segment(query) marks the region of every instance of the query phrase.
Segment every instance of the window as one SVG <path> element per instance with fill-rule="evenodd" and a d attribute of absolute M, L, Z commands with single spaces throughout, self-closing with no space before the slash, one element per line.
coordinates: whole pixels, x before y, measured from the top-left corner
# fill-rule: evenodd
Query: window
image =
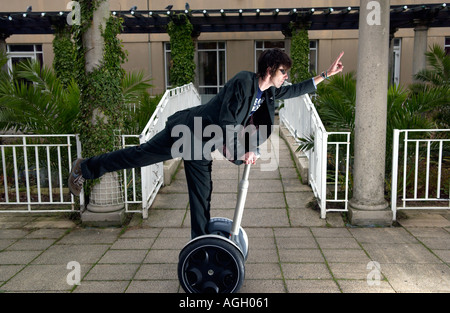
<path fill-rule="evenodd" d="M 399 38 L 394 38 L 392 62 L 393 61 L 391 73 L 392 77 L 392 82 L 396 85 L 398 85 L 400 80 L 400 66 L 401 46 L 401 39 Z"/>
<path fill-rule="evenodd" d="M 309 57 L 310 69 L 310 73 L 314 75 L 317 73 L 317 60 L 318 52 L 317 50 L 318 44 L 317 40 L 311 40 L 310 43 L 310 52 Z"/>
<path fill-rule="evenodd" d="M 450 55 L 450 37 L 446 37 L 445 40 L 444 48 L 446 52 L 447 55 Z"/>
<path fill-rule="evenodd" d="M 166 89 L 170 89 L 172 86 L 170 82 L 170 76 L 171 56 L 171 50 L 170 43 L 165 43 L 164 48 L 164 52 L 165 72 L 165 81 Z"/>
<path fill-rule="evenodd" d="M 202 98 L 202 102 L 206 102 L 216 95 L 223 86 L 224 86 L 226 77 L 226 51 L 225 42 L 198 42 L 198 62 L 197 66 L 199 93 Z"/>
<path fill-rule="evenodd" d="M 11 70 L 13 66 L 21 61 L 28 59 L 37 60 L 43 65 L 43 56 L 42 45 L 38 44 L 30 45 L 22 44 L 24 45 L 18 44 L 7 45 L 7 51 L 9 59 L 8 60 L 8 68 Z"/>

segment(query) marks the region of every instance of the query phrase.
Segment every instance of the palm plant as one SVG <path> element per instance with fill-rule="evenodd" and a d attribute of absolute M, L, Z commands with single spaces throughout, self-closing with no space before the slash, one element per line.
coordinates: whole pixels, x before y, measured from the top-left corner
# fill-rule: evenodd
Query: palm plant
<path fill-rule="evenodd" d="M 414 93 L 402 87 L 393 85 L 387 91 L 388 96 L 387 101 L 387 119 L 386 142 L 386 181 L 389 185 L 392 159 L 392 142 L 394 129 L 430 129 L 435 127 L 435 124 L 427 118 L 427 112 L 433 107 L 439 106 L 442 102 L 442 98 L 439 92 L 427 92 L 423 89 Z M 353 145 L 354 139 L 356 92 L 356 75 L 353 73 L 348 73 L 344 75 L 338 75 L 331 77 L 329 83 L 319 85 L 315 101 L 315 105 L 318 112 L 325 127 L 329 131 L 347 131 L 351 132 L 350 158 L 353 160 L 353 153 L 354 149 Z M 302 142 L 299 148 L 303 150 L 313 147 L 310 141 L 314 139 L 302 138 Z M 351 174 L 352 161 L 350 161 L 350 173 Z M 352 179 L 350 175 L 350 190 Z"/>
<path fill-rule="evenodd" d="M 434 98 L 440 101 L 435 101 L 429 104 L 429 112 L 439 128 L 450 128 L 450 57 L 441 46 L 434 44 L 426 54 L 426 56 L 428 67 L 420 71 L 415 75 L 415 79 L 420 82 L 414 84 L 410 87 L 413 92 L 417 94 L 421 93 L 434 94 Z"/>
<path fill-rule="evenodd" d="M 27 60 L 16 65 L 10 73 L 2 72 L 0 78 L 0 130 L 10 130 L 34 134 L 68 134 L 77 133 L 77 129 L 74 129 L 74 122 L 79 112 L 80 91 L 75 81 L 71 80 L 65 87 L 52 69 L 35 61 Z M 130 109 L 127 119 L 133 121 L 149 117 L 153 113 L 155 105 L 145 104 L 151 100 L 146 90 L 152 86 L 142 72 L 132 73 L 125 75 L 122 84 L 123 104 L 130 108 L 133 104 L 137 104 L 137 110 Z M 133 133 L 139 132 L 139 126 L 134 126 Z M 140 126 L 144 122 L 137 122 Z M 140 102 L 145 105 L 140 106 Z"/>
<path fill-rule="evenodd" d="M 74 133 L 72 126 L 75 118 L 78 112 L 79 97 L 80 93 L 77 84 L 72 80 L 65 88 L 55 74 L 51 69 L 41 65 L 37 62 L 27 60 L 20 63 L 9 73 L 3 73 L 0 82 L 0 130 L 12 130 L 24 133 L 41 134 L 67 134 Z"/>

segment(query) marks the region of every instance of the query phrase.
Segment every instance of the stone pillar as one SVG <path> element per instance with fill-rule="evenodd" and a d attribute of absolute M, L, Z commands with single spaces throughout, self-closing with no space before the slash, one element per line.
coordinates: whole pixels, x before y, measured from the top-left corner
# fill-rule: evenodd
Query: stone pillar
<path fill-rule="evenodd" d="M 427 52 L 427 42 L 428 26 L 426 21 L 420 20 L 414 20 L 415 27 L 414 28 L 414 36 L 413 59 L 413 75 L 417 74 L 420 70 L 425 69 L 427 64 L 426 59 L 425 53 Z"/>
<path fill-rule="evenodd" d="M 83 225 L 104 227 L 113 226 L 121 226 L 124 220 L 124 210 L 123 193 L 117 173 L 108 173 L 101 177 L 99 182 L 92 188 L 89 203 L 86 210 L 82 213 L 81 217 Z M 100 30 L 100 24 L 104 30 L 110 14 L 109 5 L 109 1 L 103 1 L 93 13 L 93 19 L 91 27 L 87 30 L 83 37 L 83 44 L 86 49 L 86 61 L 85 68 L 87 72 L 91 72 L 100 65 L 103 59 L 103 55 L 105 42 Z M 95 109 L 92 119 L 94 122 L 97 116 L 107 118 Z"/>
<path fill-rule="evenodd" d="M 375 225 L 386 226 L 392 224 L 392 212 L 384 196 L 386 137 L 387 95 L 388 81 L 389 37 L 390 4 L 389 0 L 378 1 L 360 0 L 359 41 L 355 119 L 355 149 L 353 176 L 353 197 L 349 202 L 349 215 L 351 224 L 363 226 Z"/>

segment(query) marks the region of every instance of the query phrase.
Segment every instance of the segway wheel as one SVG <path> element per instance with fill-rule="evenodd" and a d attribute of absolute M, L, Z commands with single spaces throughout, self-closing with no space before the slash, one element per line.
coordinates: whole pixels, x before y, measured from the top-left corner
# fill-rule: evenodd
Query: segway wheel
<path fill-rule="evenodd" d="M 238 248 L 228 240 L 219 237 L 205 236 L 205 237 L 191 242 L 181 251 L 179 256 L 178 273 L 179 280 L 182 287 L 187 293 L 230 293 L 237 292 L 240 288 L 244 280 L 245 273 L 244 258 Z"/>

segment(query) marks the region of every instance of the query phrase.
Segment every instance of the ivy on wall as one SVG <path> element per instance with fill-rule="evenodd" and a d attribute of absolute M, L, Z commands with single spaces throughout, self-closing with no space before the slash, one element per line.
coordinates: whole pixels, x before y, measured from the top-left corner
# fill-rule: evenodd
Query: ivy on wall
<path fill-rule="evenodd" d="M 72 41 L 70 28 L 65 26 L 60 27 L 55 27 L 55 36 L 53 42 L 53 49 L 55 56 L 54 55 L 53 66 L 54 70 L 57 76 L 61 81 L 64 87 L 67 87 L 69 83 L 74 77 L 73 73 L 74 55 L 74 45 Z"/>
<path fill-rule="evenodd" d="M 311 74 L 309 70 L 309 41 L 308 32 L 306 27 L 298 27 L 298 25 L 292 25 L 291 28 L 292 32 L 291 47 L 291 56 L 293 63 L 291 70 L 291 79 L 292 83 L 296 83 L 301 82 L 311 77 Z"/>
<path fill-rule="evenodd" d="M 195 63 L 194 59 L 195 53 L 195 47 L 192 38 L 193 26 L 188 19 L 185 14 L 176 14 L 178 15 L 173 15 L 167 27 L 167 31 L 170 37 L 171 54 L 170 77 L 170 83 L 174 86 L 181 86 L 194 81 L 195 75 Z"/>

